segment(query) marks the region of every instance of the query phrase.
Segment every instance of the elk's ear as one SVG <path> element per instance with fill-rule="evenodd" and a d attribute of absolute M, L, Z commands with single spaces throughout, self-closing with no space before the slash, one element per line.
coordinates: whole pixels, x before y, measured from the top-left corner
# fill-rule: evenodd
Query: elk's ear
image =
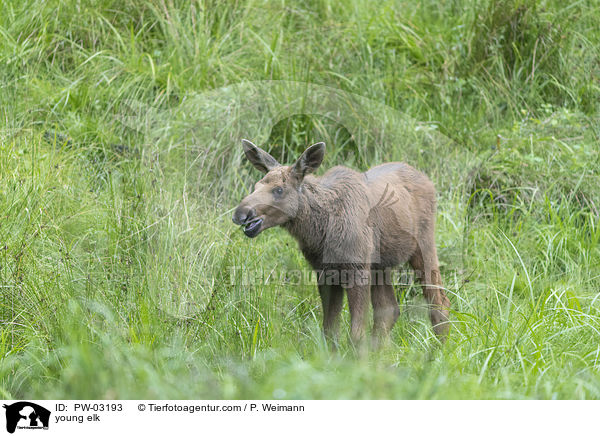
<path fill-rule="evenodd" d="M 293 166 L 292 171 L 301 182 L 305 175 L 313 172 L 321 165 L 325 151 L 325 143 L 321 142 L 309 146 L 311 147 L 306 149 Z"/>
<path fill-rule="evenodd" d="M 245 139 L 242 139 L 242 143 L 245 154 L 247 159 L 252 163 L 255 168 L 264 173 L 267 173 L 274 168 L 280 165 L 275 158 L 274 158 L 268 153 L 255 145 L 251 142 Z"/>

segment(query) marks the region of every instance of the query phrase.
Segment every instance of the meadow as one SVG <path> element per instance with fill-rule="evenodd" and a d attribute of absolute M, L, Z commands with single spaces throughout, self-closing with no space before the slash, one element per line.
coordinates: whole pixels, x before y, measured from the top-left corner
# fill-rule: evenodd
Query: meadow
<path fill-rule="evenodd" d="M 600 119 L 600 5 L 597 1 L 519 0 L 389 0 L 211 1 L 147 0 L 0 0 L 0 398 L 130 399 L 137 398 L 292 399 L 600 399 Z M 409 282 L 396 288 L 402 311 L 388 347 L 357 360 L 348 339 L 348 310 L 344 309 L 340 350 L 331 354 L 322 336 L 320 299 L 313 278 L 296 280 L 293 273 L 310 271 L 295 242 L 283 229 L 271 229 L 251 241 L 231 221 L 231 211 L 261 176 L 243 157 L 240 139 L 249 138 L 284 162 L 291 162 L 311 142 L 326 141 L 327 152 L 323 169 L 342 164 L 360 170 L 388 161 L 405 161 L 427 173 L 438 187 L 437 239 L 442 278 L 453 305 L 451 335 L 443 347 L 432 333 L 419 287 Z"/>

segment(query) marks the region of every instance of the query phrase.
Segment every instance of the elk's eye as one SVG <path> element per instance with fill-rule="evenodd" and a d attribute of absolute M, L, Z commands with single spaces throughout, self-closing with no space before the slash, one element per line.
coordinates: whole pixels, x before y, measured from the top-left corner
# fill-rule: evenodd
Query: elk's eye
<path fill-rule="evenodd" d="M 278 187 L 273 188 L 272 193 L 277 197 L 281 196 L 283 193 L 283 188 L 278 186 Z"/>

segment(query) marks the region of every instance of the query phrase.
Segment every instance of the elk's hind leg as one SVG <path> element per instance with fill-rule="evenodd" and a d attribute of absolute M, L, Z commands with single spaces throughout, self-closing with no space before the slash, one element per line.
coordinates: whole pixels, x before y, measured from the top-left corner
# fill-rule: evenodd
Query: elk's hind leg
<path fill-rule="evenodd" d="M 449 315 L 450 302 L 442 286 L 441 276 L 439 270 L 438 261 L 433 234 L 426 241 L 421 241 L 416 251 L 410 259 L 410 263 L 416 274 L 420 280 L 424 295 L 429 307 L 429 313 L 434 332 L 443 343 L 448 334 L 450 328 Z"/>

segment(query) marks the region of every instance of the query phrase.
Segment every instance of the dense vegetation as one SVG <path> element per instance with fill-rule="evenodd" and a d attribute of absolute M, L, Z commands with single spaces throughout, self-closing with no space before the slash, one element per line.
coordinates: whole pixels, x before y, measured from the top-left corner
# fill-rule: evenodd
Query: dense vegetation
<path fill-rule="evenodd" d="M 600 154 L 600 4 L 591 0 L 574 2 L 519 0 L 274 1 L 84 0 L 0 1 L 0 397 L 13 398 L 600 398 L 600 317 Z M 247 240 L 230 221 L 231 209 L 260 176 L 242 157 L 239 139 L 248 137 L 288 163 L 311 142 L 323 140 L 329 145 L 324 167 L 342 163 L 362 170 L 383 161 L 404 160 L 429 174 L 439 189 L 438 242 L 443 279 L 453 304 L 451 337 L 443 348 L 433 337 L 418 286 L 397 286 L 403 310 L 389 347 L 362 360 L 355 359 L 346 337 L 338 354 L 329 353 L 320 333 L 320 304 L 314 281 L 294 281 L 289 272 L 309 269 L 293 241 L 282 229 L 270 230 L 254 240 Z"/>

